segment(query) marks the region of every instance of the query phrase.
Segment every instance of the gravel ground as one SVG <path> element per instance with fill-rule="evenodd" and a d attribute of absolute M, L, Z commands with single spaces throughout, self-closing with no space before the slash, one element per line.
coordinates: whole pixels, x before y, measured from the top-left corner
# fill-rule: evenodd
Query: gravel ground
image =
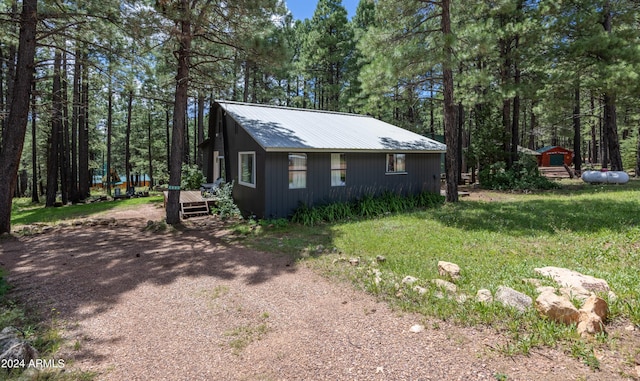
<path fill-rule="evenodd" d="M 16 286 L 12 295 L 35 307 L 61 325 L 66 343 L 55 358 L 64 358 L 70 370 L 96 371 L 98 380 L 492 380 L 500 379 L 519 380 L 618 380 L 636 372 L 618 351 L 599 352 L 602 368 L 595 372 L 568 355 L 549 348 L 534 349 L 529 356 L 507 357 L 493 349 L 505 340 L 490 329 L 457 327 L 446 322 L 430 320 L 415 314 L 400 313 L 349 285 L 327 280 L 302 264 L 292 263 L 289 258 L 258 252 L 227 243 L 219 237 L 227 233 L 219 228 L 180 231 L 175 233 L 151 232 L 143 229 L 147 219 L 161 220 L 161 210 L 141 206 L 134 213 L 118 212 L 116 226 L 69 226 L 24 238 L 3 240 L 0 244 L 0 265 L 9 272 L 9 282 Z M 415 324 L 425 325 L 425 330 L 417 334 L 408 331 Z M 639 333 L 618 329 L 638 342 Z"/>

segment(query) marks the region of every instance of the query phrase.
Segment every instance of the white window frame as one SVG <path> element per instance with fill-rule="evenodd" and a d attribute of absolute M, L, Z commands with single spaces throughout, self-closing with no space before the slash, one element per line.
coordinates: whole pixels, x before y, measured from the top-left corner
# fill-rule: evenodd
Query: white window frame
<path fill-rule="evenodd" d="M 346 186 L 346 174 L 347 170 L 346 155 L 345 153 L 331 153 L 330 171 L 331 179 L 331 187 L 342 187 Z M 342 178 L 342 174 L 344 171 L 344 182 L 334 183 L 334 173 L 340 173 L 340 179 Z M 338 166 L 334 168 L 334 158 L 336 155 L 338 158 Z M 342 161 L 342 157 L 344 157 L 344 169 L 341 165 Z"/>
<path fill-rule="evenodd" d="M 242 151 L 238 153 L 238 184 L 252 188 L 256 188 L 256 155 L 255 151 Z M 251 174 L 251 178 L 254 182 L 246 182 L 242 180 L 242 157 L 250 155 L 251 159 L 252 170 Z"/>
<path fill-rule="evenodd" d="M 385 172 L 387 175 L 406 174 L 407 174 L 406 167 L 406 154 L 404 153 L 389 153 L 391 154 L 386 154 L 385 159 Z M 403 170 L 397 170 L 398 156 L 403 156 L 404 168 Z M 389 165 L 390 160 L 391 156 L 393 158 L 394 168 L 393 170 L 390 170 Z"/>
<path fill-rule="evenodd" d="M 305 189 L 307 186 L 307 175 L 308 167 L 307 162 L 308 158 L 306 153 L 289 153 L 288 156 L 290 162 L 292 154 L 296 156 L 304 157 L 304 169 L 294 169 L 288 168 L 289 177 L 289 183 L 288 185 L 289 189 Z M 304 186 L 292 186 L 291 175 L 294 173 L 304 173 Z"/>

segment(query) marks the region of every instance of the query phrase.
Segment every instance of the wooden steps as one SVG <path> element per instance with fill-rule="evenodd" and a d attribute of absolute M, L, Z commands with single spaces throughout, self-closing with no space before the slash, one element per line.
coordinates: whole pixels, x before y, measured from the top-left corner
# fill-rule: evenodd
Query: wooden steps
<path fill-rule="evenodd" d="M 210 214 L 211 208 L 215 203 L 215 200 L 211 198 L 203 198 L 200 191 L 180 191 L 180 211 L 182 219 L 196 216 L 201 216 Z M 164 191 L 164 203 L 165 209 L 168 198 L 168 191 Z"/>
<path fill-rule="evenodd" d="M 210 213 L 209 207 L 207 201 L 196 201 L 194 202 L 180 203 L 181 207 L 181 214 L 182 218 L 187 218 L 195 216 L 206 215 Z"/>

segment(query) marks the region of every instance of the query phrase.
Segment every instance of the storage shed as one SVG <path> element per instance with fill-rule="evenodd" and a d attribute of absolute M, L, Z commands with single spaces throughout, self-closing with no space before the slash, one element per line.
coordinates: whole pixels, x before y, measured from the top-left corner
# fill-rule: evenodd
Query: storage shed
<path fill-rule="evenodd" d="M 567 149 L 559 146 L 547 146 L 536 150 L 540 154 L 537 158 L 538 162 L 538 166 L 544 167 L 555 166 L 562 166 L 565 164 L 569 166 L 572 164 L 573 156 L 573 151 Z"/>
<path fill-rule="evenodd" d="M 224 101 L 217 101 L 214 105 L 209 125 L 209 138 L 204 145 L 206 157 L 204 171 L 209 183 L 222 176 L 226 182 L 234 182 L 233 197 L 243 214 L 264 218 L 287 218 L 302 203 L 309 206 L 333 202 L 349 201 L 365 195 L 376 195 L 386 191 L 407 195 L 425 191 L 440 193 L 440 155 L 447 150 L 444 144 L 368 116 Z"/>

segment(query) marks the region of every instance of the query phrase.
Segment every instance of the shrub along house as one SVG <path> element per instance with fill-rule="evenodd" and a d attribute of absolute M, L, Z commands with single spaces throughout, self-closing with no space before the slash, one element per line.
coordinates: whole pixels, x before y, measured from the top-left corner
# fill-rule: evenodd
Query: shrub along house
<path fill-rule="evenodd" d="M 209 124 L 209 138 L 204 144 L 206 158 L 204 168 L 208 183 L 222 177 L 228 182 L 233 181 L 233 198 L 243 214 L 264 218 L 281 218 L 290 216 L 301 203 L 311 206 L 327 203 L 348 201 L 367 195 L 378 195 L 385 191 L 408 195 L 425 191 L 440 193 L 440 154 L 446 151 L 445 145 L 417 134 L 367 116 L 223 101 L 214 103 Z"/>

